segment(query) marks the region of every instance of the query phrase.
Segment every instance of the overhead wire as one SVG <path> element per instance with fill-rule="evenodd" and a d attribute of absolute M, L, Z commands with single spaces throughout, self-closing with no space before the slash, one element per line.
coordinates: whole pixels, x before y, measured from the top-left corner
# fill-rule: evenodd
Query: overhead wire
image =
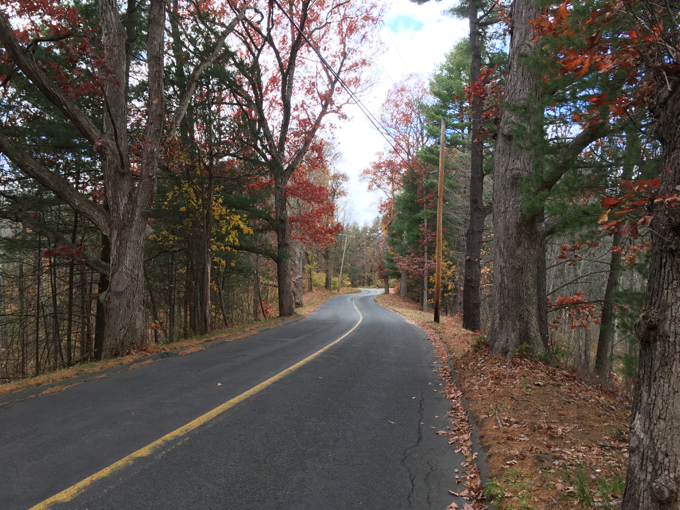
<path fill-rule="evenodd" d="M 318 49 L 309 39 L 289 14 L 283 9 L 278 0 L 271 0 L 276 4 L 292 25 L 318 57 L 322 63 L 342 86 L 369 121 L 378 132 L 386 141 L 408 168 L 413 171 L 410 163 L 401 155 L 400 150 L 407 154 L 407 152 L 382 124 L 370 111 L 342 79 L 339 75 L 326 60 Z M 393 139 L 391 141 L 388 136 Z"/>

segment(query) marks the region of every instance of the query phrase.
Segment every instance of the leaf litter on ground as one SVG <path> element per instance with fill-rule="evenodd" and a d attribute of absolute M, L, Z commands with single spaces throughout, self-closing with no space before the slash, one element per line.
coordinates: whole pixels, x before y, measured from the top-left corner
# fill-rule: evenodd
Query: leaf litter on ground
<path fill-rule="evenodd" d="M 439 324 L 433 322 L 431 313 L 423 313 L 418 304 L 394 295 L 382 295 L 377 298 L 379 303 L 418 323 L 432 341 L 441 364 L 439 375 L 446 384 L 445 395 L 451 402 L 451 428 L 435 432 L 449 438 L 449 443 L 466 457 L 461 473 L 452 473 L 452 485 L 464 484 L 464 489 L 455 488 L 450 492 L 471 502 L 465 508 L 480 510 L 492 503 L 497 510 L 520 508 L 553 510 L 579 508 L 619 508 L 628 457 L 628 424 L 630 420 L 630 400 L 618 389 L 586 378 L 575 370 L 556 367 L 517 356 L 506 358 L 491 355 L 488 345 L 479 342 L 472 349 L 476 334 L 462 329 L 459 318 L 443 316 Z M 486 460 L 489 480 L 485 491 L 471 449 L 471 426 L 462 404 L 463 395 L 466 399 Z M 451 355 L 460 388 L 453 383 L 447 361 Z"/>

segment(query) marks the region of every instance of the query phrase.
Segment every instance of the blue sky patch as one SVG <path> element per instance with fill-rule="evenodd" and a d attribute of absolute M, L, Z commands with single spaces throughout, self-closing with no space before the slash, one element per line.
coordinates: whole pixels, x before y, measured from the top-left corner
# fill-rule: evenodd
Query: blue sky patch
<path fill-rule="evenodd" d="M 416 32 L 422 29 L 424 25 L 422 21 L 416 18 L 404 15 L 399 15 L 387 21 L 387 26 L 390 30 L 392 32 L 396 34 L 403 32 L 410 31 Z"/>

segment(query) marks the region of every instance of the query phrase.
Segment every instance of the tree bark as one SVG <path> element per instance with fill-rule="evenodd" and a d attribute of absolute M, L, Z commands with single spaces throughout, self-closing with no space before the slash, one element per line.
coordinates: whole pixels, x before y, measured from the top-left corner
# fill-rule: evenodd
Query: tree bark
<path fill-rule="evenodd" d="M 603 300 L 602 311 L 595 364 L 595 370 L 597 374 L 601 379 L 605 379 L 611 371 L 612 365 L 610 354 L 612 350 L 615 333 L 614 292 L 618 284 L 622 268 L 620 255 L 612 251 L 609 271 L 607 283 Z M 613 237 L 612 246 L 621 246 L 622 239 L 620 233 L 616 232 Z"/>
<path fill-rule="evenodd" d="M 408 272 L 404 270 L 401 271 L 400 284 L 400 297 L 404 298 L 407 297 L 408 274 Z"/>
<path fill-rule="evenodd" d="M 24 266 L 22 261 L 19 264 L 18 278 L 19 318 L 19 341 L 21 348 L 21 377 L 23 378 L 27 377 L 27 361 L 26 357 L 27 343 L 26 318 L 27 314 L 26 299 L 26 284 L 24 276 Z"/>
<path fill-rule="evenodd" d="M 203 238 L 202 269 L 200 305 L 201 310 L 198 330 L 201 335 L 209 334 L 212 326 L 211 321 L 212 304 L 211 299 L 211 282 L 212 256 L 211 252 L 212 240 L 213 208 L 214 180 L 212 162 L 208 166 L 208 183 L 207 196 L 205 200 L 205 212 L 203 226 Z"/>
<path fill-rule="evenodd" d="M 494 158 L 494 262 L 493 307 L 490 336 L 491 352 L 507 356 L 525 343 L 533 353 L 543 352 L 547 345 L 547 315 L 542 312 L 546 308 L 544 238 L 541 212 L 529 214 L 524 212 L 521 181 L 532 174 L 537 156 L 535 151 L 517 146 L 515 138 L 515 125 L 524 125 L 531 131 L 532 125 L 519 111 L 532 97 L 541 100 L 540 78 L 524 65 L 524 59 L 532 54 L 536 49 L 529 20 L 537 18 L 541 13 L 541 6 L 534 0 L 516 0 L 512 9 L 513 27 L 504 99 L 509 105 L 503 108 L 498 140 Z"/>
<path fill-rule="evenodd" d="M 427 268 L 428 258 L 428 249 L 427 236 L 426 238 L 423 255 L 423 259 L 424 264 L 423 269 L 423 296 L 422 311 L 426 312 L 428 309 L 428 272 Z M 424 218 L 424 231 L 426 237 L 428 233 L 427 222 L 427 218 Z"/>
<path fill-rule="evenodd" d="M 261 305 L 260 282 L 258 267 L 256 261 L 256 267 L 255 271 L 253 275 L 253 294 L 252 311 L 255 322 L 259 320 L 259 312 Z M 263 314 L 263 319 L 267 318 Z"/>
<path fill-rule="evenodd" d="M 330 258 L 330 247 L 327 246 L 324 251 L 325 267 L 325 288 L 330 291 L 332 288 L 332 280 Z"/>
<path fill-rule="evenodd" d="M 308 292 L 312 293 L 313 289 L 313 269 L 311 263 L 312 263 L 311 258 L 311 253 L 306 251 L 305 254 L 305 258 L 308 268 Z"/>
<path fill-rule="evenodd" d="M 99 360 L 103 359 L 103 351 L 104 339 L 106 328 L 106 317 L 104 307 L 101 299 L 97 299 L 94 337 L 93 354 L 95 359 Z M 110 261 L 110 244 L 107 236 L 102 234 L 101 245 L 101 260 L 108 264 Z M 109 287 L 109 276 L 100 272 L 98 284 L 98 297 L 101 298 Z"/>
<path fill-rule="evenodd" d="M 140 171 L 137 182 L 133 181 L 128 155 L 126 86 L 128 78 L 126 74 L 126 49 L 127 37 L 119 16 L 117 3 L 112 0 L 100 0 L 99 5 L 102 40 L 107 66 L 100 69 L 103 79 L 103 92 L 107 110 L 104 123 L 104 135 L 115 140 L 118 150 L 114 153 L 106 150 L 101 161 L 106 185 L 106 196 L 111 216 L 111 234 L 109 238 L 111 247 L 110 286 L 101 298 L 107 320 L 102 352 L 104 358 L 120 356 L 132 349 L 140 347 L 146 340 L 144 309 L 143 249 L 146 238 L 147 221 L 155 193 L 160 141 L 164 119 L 163 60 L 165 5 L 164 0 L 151 0 L 149 14 L 147 42 L 148 88 L 148 107 L 144 137 L 146 143 L 142 149 Z"/>
<path fill-rule="evenodd" d="M 482 113 L 483 106 L 478 96 L 472 96 L 471 131 L 471 143 L 470 162 L 471 166 L 469 196 L 469 221 L 466 236 L 465 262 L 464 269 L 463 314 L 463 327 L 468 330 L 475 331 L 481 329 L 481 299 L 480 295 L 481 275 L 481 252 L 483 241 L 483 233 L 485 214 L 483 200 L 483 185 L 484 181 L 483 160 L 483 140 L 481 139 Z M 475 83 L 479 78 L 481 67 L 481 35 L 478 20 L 478 4 L 476 0 L 468 0 L 468 15 L 469 21 L 471 54 L 470 83 Z"/>
<path fill-rule="evenodd" d="M 680 505 L 680 380 L 680 206 L 669 207 L 663 200 L 653 206 L 654 218 L 651 223 L 651 237 L 652 251 L 644 306 L 635 326 L 635 332 L 640 344 L 639 375 L 634 394 L 630 430 L 630 457 L 622 510 L 677 510 Z M 677 121 L 680 116 L 680 77 L 671 76 L 669 90 L 662 84 L 653 113 L 657 123 L 657 132 L 662 146 L 663 162 L 659 195 L 677 194 L 680 184 L 680 125 Z"/>
<path fill-rule="evenodd" d="M 279 307 L 279 315 L 283 317 L 293 315 L 295 308 L 293 296 L 292 281 L 292 265 L 290 245 L 291 245 L 291 228 L 288 216 L 285 189 L 287 182 L 282 179 L 277 179 L 275 186 L 275 204 L 276 220 L 278 224 L 277 230 L 278 253 L 276 262 L 277 268 L 278 299 Z"/>
<path fill-rule="evenodd" d="M 294 284 L 293 288 L 294 302 L 295 309 L 304 306 L 303 288 L 304 268 L 304 246 L 299 242 L 295 242 L 294 251 L 295 258 L 293 272 L 294 270 Z"/>

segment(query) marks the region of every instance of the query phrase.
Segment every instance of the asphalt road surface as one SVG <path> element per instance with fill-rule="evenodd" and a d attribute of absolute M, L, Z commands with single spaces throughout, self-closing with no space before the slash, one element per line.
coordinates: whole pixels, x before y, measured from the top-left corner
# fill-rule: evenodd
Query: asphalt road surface
<path fill-rule="evenodd" d="M 422 330 L 373 301 L 379 290 L 365 290 L 360 294 L 337 296 L 322 305 L 306 319 L 184 356 L 176 356 L 49 394 L 0 407 L 0 509 L 56 508 L 81 509 L 283 509 L 323 510 L 334 509 L 445 509 L 454 499 L 447 491 L 456 490 L 454 471 L 464 460 L 437 432 L 451 423 L 445 418 L 449 408 L 436 373 L 435 355 Z"/>

